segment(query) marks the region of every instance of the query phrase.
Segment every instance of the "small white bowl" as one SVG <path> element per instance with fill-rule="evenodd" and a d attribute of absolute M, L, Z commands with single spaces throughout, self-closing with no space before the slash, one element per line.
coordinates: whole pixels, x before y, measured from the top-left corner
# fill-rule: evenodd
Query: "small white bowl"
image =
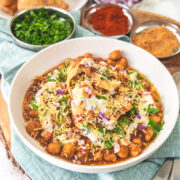
<path fill-rule="evenodd" d="M 10 117 L 18 134 L 25 144 L 33 151 L 42 158 L 55 165 L 69 170 L 88 173 L 101 173 L 117 171 L 130 167 L 142 161 L 151 155 L 165 142 L 171 133 L 176 123 L 179 109 L 179 100 L 177 89 L 173 78 L 163 64 L 152 55 L 140 48 L 132 44 L 123 41 L 107 38 L 99 38 L 88 37 L 84 38 L 78 38 L 65 41 L 62 43 L 54 45 L 39 52 L 23 65 L 16 75 L 11 86 L 9 97 L 9 104 L 8 102 Z M 164 107 L 164 121 L 165 123 L 162 130 L 159 135 L 155 140 L 143 153 L 138 156 L 123 162 L 119 163 L 102 166 L 91 166 L 74 164 L 46 153 L 42 147 L 31 137 L 27 133 L 25 129 L 23 116 L 22 115 L 22 104 L 25 93 L 27 89 L 36 75 L 40 75 L 52 67 L 57 65 L 63 61 L 66 57 L 73 58 L 82 55 L 87 52 L 89 52 L 96 56 L 99 56 L 104 58 L 108 56 L 108 53 L 115 49 L 121 49 L 124 55 L 128 59 L 129 65 L 137 69 L 151 80 L 159 92 L 161 96 Z"/>

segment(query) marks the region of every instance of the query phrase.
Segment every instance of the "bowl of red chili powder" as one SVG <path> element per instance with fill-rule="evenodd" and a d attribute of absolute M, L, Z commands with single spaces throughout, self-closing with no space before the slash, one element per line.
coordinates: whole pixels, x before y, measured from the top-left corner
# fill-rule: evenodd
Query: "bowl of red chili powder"
<path fill-rule="evenodd" d="M 108 3 L 106 4 L 99 4 L 92 6 L 86 10 L 85 15 L 85 23 L 88 29 L 97 34 L 99 34 L 105 36 L 116 36 L 128 34 L 131 30 L 133 26 L 135 19 L 129 8 L 127 6 L 120 4 L 114 4 Z"/>

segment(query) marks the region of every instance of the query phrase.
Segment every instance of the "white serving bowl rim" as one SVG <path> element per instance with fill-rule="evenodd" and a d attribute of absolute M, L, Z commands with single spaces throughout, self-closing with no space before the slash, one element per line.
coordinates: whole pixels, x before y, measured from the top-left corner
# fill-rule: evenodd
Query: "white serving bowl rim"
<path fill-rule="evenodd" d="M 88 173 L 100 173 L 111 172 L 124 169 L 134 165 L 142 161 L 147 158 L 163 145 L 162 144 L 167 140 L 173 129 L 176 123 L 178 117 L 179 107 L 178 92 L 174 81 L 168 70 L 166 69 L 164 65 L 153 56 L 147 52 L 140 48 L 131 44 L 126 42 L 108 38 L 98 37 L 87 37 L 81 38 L 71 39 L 58 44 L 53 45 L 43 50 L 36 54 L 25 63 L 20 69 L 17 73 L 12 83 L 9 95 L 8 106 L 10 117 L 14 127 L 15 127 L 16 131 L 25 144 L 34 152 L 42 158 L 55 165 L 60 167 L 74 171 Z M 43 55 L 63 46 L 68 46 L 68 44 L 84 43 L 85 44 L 89 42 L 93 44 L 98 46 L 102 43 L 114 43 L 121 46 L 133 48 L 138 52 L 142 52 L 145 56 L 150 58 L 154 64 L 154 65 L 158 66 L 161 71 L 166 75 L 165 79 L 168 79 L 171 85 L 170 90 L 173 91 L 173 104 L 174 106 L 172 110 L 173 112 L 170 127 L 166 127 L 166 132 L 165 131 L 159 140 L 160 134 L 154 142 L 140 155 L 136 157 L 123 162 L 102 166 L 93 166 L 79 165 L 71 163 L 60 158 L 55 157 L 50 155 L 43 150 L 36 147 L 37 142 L 27 134 L 22 134 L 22 129 L 20 130 L 17 123 L 19 119 L 23 119 L 17 116 L 14 110 L 17 99 L 16 99 L 14 91 L 21 87 L 17 86 L 20 81 L 20 77 L 23 71 L 27 70 L 27 68 L 31 63 L 35 63 L 35 61 L 38 61 L 37 58 Z M 106 56 L 110 52 L 105 52 Z M 44 70 L 45 71 L 51 68 L 50 66 L 49 68 Z M 25 96 L 23 94 L 19 96 Z M 22 107 L 22 104 L 19 106 Z M 104 45 L 107 46 L 109 45 Z M 91 47 L 94 48 L 96 47 Z M 25 122 L 20 122 L 23 123 Z M 165 125 L 166 126 L 166 122 Z"/>

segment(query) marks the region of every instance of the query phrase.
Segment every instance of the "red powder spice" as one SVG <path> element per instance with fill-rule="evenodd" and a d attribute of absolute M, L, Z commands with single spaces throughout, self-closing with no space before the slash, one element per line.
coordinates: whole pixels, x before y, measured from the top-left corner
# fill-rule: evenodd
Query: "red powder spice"
<path fill-rule="evenodd" d="M 126 34 L 128 31 L 128 26 L 129 26 L 128 22 L 128 18 L 124 14 L 121 7 L 114 5 L 105 5 L 92 14 L 89 20 L 89 22 L 93 27 L 95 30 L 100 32 L 104 35 L 109 36 L 113 36 L 117 35 Z"/>

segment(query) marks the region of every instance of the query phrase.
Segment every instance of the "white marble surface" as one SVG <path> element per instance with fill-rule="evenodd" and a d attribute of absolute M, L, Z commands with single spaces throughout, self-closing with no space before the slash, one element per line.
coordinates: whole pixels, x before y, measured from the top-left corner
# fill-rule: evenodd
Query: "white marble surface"
<path fill-rule="evenodd" d="M 135 8 L 138 9 L 151 12 L 152 12 L 166 16 L 171 18 L 175 20 L 180 22 L 180 0 L 142 0 L 144 1 Z M 12 164 L 7 158 L 5 150 L 1 142 L 0 143 L 0 179 L 3 180 L 26 180 L 30 179 L 28 178 L 17 169 Z"/>

